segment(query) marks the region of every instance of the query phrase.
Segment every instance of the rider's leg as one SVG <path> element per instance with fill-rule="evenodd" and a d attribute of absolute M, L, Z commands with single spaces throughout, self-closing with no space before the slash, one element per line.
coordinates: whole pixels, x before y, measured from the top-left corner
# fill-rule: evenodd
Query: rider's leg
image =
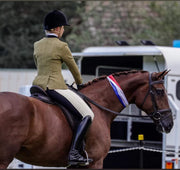
<path fill-rule="evenodd" d="M 87 130 L 91 123 L 94 117 L 94 115 L 92 111 L 87 105 L 77 94 L 72 91 L 68 89 L 69 90 L 47 90 L 47 93 L 58 102 L 59 102 L 66 107 L 68 106 L 68 107 L 73 113 L 80 114 L 83 118 L 77 129 L 75 134 L 73 138 L 71 149 L 69 155 L 69 163 L 72 164 L 83 164 L 91 161 L 91 159 L 87 159 L 83 157 L 80 153 L 80 147 L 82 146 L 82 142 L 87 131 Z"/>
<path fill-rule="evenodd" d="M 47 94 L 55 101 L 60 104 L 69 109 L 69 110 L 72 114 L 76 114 L 74 115 L 80 118 L 78 119 L 82 119 L 83 117 L 79 112 L 74 106 L 68 98 L 54 90 L 46 90 Z"/>
<path fill-rule="evenodd" d="M 68 157 L 69 162 L 71 165 L 76 164 L 82 163 L 82 164 L 93 161 L 90 159 L 88 159 L 88 160 L 81 155 L 79 151 L 80 151 L 80 147 L 82 146 L 82 142 L 87 131 L 92 122 L 92 120 L 90 116 L 85 116 L 87 117 L 84 117 L 82 121 L 80 123 L 74 136 L 71 147 L 69 154 L 69 159 Z"/>

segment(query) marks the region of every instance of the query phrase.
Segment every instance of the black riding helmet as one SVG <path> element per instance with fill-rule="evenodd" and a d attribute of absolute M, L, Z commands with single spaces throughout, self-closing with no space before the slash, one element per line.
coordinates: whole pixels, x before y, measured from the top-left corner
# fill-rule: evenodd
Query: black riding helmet
<path fill-rule="evenodd" d="M 59 10 L 55 10 L 51 12 L 46 15 L 44 19 L 44 29 L 47 30 L 52 30 L 50 29 L 55 28 L 59 26 L 70 26 L 67 21 L 67 19 L 65 15 L 60 11 Z"/>

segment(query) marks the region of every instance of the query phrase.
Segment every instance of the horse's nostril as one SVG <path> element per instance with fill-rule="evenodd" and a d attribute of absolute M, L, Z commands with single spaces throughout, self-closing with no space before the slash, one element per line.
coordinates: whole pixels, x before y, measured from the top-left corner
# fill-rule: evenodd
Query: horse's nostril
<path fill-rule="evenodd" d="M 173 126 L 173 123 L 170 123 L 167 127 L 166 133 L 167 132 L 168 134 L 171 130 Z"/>
<path fill-rule="evenodd" d="M 169 128 L 170 129 L 172 129 L 173 125 L 173 123 L 170 123 Z"/>

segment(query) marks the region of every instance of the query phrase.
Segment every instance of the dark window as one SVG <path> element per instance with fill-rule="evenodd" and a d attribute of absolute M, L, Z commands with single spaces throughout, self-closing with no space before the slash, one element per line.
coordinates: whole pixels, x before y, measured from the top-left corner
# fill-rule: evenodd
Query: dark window
<path fill-rule="evenodd" d="M 142 69 L 143 61 L 143 57 L 141 56 L 113 56 L 107 57 L 99 56 L 97 57 L 85 57 L 82 59 L 81 68 L 81 72 L 82 74 L 91 75 L 95 75 L 96 69 L 99 66 L 109 66 L 125 68 L 140 69 Z M 108 73 L 110 72 L 108 71 L 107 73 L 107 69 L 106 71 L 101 69 L 100 71 L 100 75 Z M 118 71 L 116 70 L 110 70 L 113 71 Z M 118 70 L 121 71 L 123 70 Z"/>
<path fill-rule="evenodd" d="M 179 101 L 180 99 L 180 80 L 179 80 L 176 85 L 176 96 Z"/>
<path fill-rule="evenodd" d="M 133 122 L 132 124 L 132 128 L 131 133 L 132 131 L 131 139 L 133 140 L 137 140 L 138 138 L 138 134 L 144 134 L 144 139 L 150 141 L 162 141 L 162 134 L 156 131 L 156 127 L 154 123 L 149 123 L 137 122 Z"/>
<path fill-rule="evenodd" d="M 112 124 L 111 129 L 111 139 L 115 139 L 126 140 L 127 138 L 127 122 L 114 121 Z"/>

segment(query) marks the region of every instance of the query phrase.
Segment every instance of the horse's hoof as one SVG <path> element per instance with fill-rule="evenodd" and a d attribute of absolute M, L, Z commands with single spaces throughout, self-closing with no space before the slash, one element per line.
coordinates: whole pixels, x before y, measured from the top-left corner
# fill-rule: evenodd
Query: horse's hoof
<path fill-rule="evenodd" d="M 70 160 L 69 165 L 68 167 L 72 167 L 83 166 L 88 166 L 89 164 L 89 162 L 83 162 L 75 161 L 71 161 Z"/>

